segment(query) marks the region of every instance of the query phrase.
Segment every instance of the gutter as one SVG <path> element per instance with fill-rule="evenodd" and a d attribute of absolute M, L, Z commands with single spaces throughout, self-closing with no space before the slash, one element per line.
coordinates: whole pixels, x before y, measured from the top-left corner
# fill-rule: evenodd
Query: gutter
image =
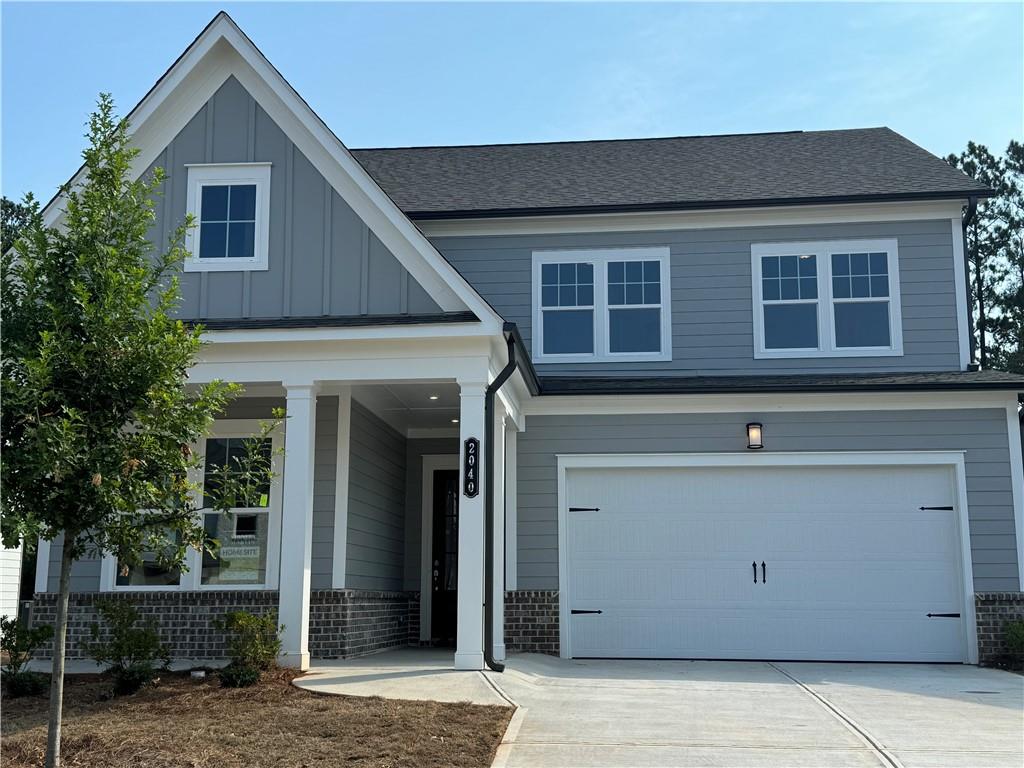
<path fill-rule="evenodd" d="M 976 216 L 979 199 L 977 195 L 970 195 L 968 199 L 968 204 L 962 219 L 962 231 L 964 260 L 966 305 L 968 309 L 968 316 L 967 320 L 970 328 L 972 313 L 971 280 L 970 258 L 967 234 L 968 228 Z M 977 341 L 972 331 L 969 337 L 970 361 L 967 370 L 977 370 L 976 356 L 977 350 Z"/>

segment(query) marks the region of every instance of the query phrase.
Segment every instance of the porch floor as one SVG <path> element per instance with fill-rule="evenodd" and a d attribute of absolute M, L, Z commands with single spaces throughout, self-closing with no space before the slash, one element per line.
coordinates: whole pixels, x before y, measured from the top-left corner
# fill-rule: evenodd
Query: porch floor
<path fill-rule="evenodd" d="M 509 702 L 500 695 L 480 671 L 458 671 L 453 668 L 454 651 L 450 649 L 436 649 L 400 648 L 369 656 L 345 660 L 312 660 L 309 673 L 293 681 L 295 685 L 316 693 L 412 700 L 423 700 L 509 706 Z"/>

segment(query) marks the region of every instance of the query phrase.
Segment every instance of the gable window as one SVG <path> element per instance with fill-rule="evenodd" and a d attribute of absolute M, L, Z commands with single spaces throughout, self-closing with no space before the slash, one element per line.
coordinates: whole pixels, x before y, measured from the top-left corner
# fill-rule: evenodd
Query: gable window
<path fill-rule="evenodd" d="M 901 316 L 899 299 L 897 243 L 894 239 L 755 244 L 752 248 L 755 348 L 755 358 L 780 358 L 902 355 Z"/>
<path fill-rule="evenodd" d="M 670 313 L 668 303 L 669 253 L 667 248 L 624 248 L 620 249 L 550 251 L 534 253 L 534 359 L 540 362 L 595 362 L 624 359 L 639 360 L 671 360 L 670 337 Z"/>
<path fill-rule="evenodd" d="M 246 163 L 219 165 L 188 165 L 187 211 L 192 215 L 195 226 L 187 234 L 186 245 L 192 256 L 185 263 L 185 271 L 226 271 L 267 270 L 268 260 L 270 163 Z"/>

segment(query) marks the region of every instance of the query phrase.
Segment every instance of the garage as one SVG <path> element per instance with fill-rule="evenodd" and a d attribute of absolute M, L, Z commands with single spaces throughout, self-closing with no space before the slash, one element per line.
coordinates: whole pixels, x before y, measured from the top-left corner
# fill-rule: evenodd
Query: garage
<path fill-rule="evenodd" d="M 737 465 L 615 466 L 563 466 L 562 555 L 564 650 L 576 658 L 679 658 L 963 662 L 968 658 L 962 537 L 955 467 L 947 465 L 854 465 L 762 455 L 772 463 L 762 465 L 737 458 Z"/>

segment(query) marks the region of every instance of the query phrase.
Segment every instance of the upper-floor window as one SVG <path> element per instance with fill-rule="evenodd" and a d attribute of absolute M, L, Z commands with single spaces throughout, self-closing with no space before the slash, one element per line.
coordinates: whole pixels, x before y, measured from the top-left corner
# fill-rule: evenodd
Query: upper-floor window
<path fill-rule="evenodd" d="M 669 252 L 667 248 L 622 248 L 618 249 L 549 251 L 534 253 L 533 298 L 534 318 L 533 345 L 534 359 L 540 362 L 594 362 L 626 359 L 642 361 L 671 359 L 671 332 L 669 274 Z"/>
<path fill-rule="evenodd" d="M 188 165 L 187 211 L 193 216 L 195 226 L 188 234 L 186 246 L 192 254 L 185 264 L 185 271 L 227 271 L 264 270 L 268 269 L 269 199 L 271 166 L 268 162 L 218 165 Z"/>
<path fill-rule="evenodd" d="M 755 358 L 785 358 L 902 355 L 901 317 L 897 241 L 889 239 L 752 244 Z"/>

